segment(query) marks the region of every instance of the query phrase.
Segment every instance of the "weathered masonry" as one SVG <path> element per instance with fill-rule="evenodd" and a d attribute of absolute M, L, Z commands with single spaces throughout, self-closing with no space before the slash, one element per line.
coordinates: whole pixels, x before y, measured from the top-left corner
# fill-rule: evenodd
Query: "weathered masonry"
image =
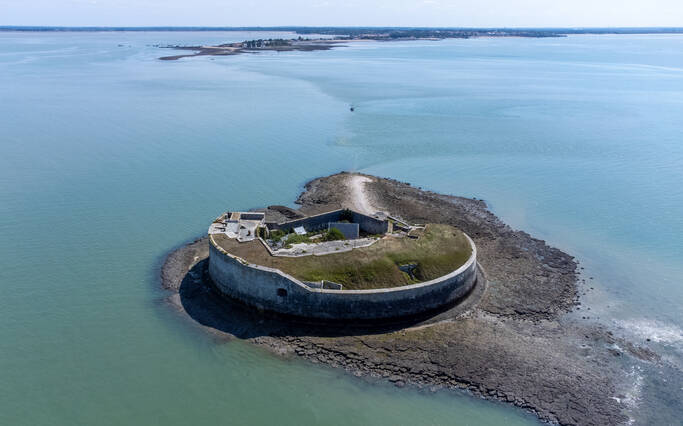
<path fill-rule="evenodd" d="M 256 308 L 294 316 L 324 319 L 364 320 L 389 318 L 413 315 L 440 307 L 458 300 L 469 292 L 476 283 L 477 275 L 476 248 L 471 239 L 467 237 L 472 249 L 470 257 L 462 266 L 448 274 L 433 280 L 416 284 L 393 288 L 369 290 L 341 290 L 329 289 L 324 285 L 319 288 L 315 288 L 279 270 L 248 263 L 244 260 L 228 253 L 217 244 L 212 236 L 210 236 L 209 272 L 216 287 L 223 294 Z"/>
<path fill-rule="evenodd" d="M 314 231 L 323 229 L 327 229 L 330 223 L 338 223 L 344 221 L 358 225 L 359 230 L 368 234 L 383 234 L 391 231 L 391 222 L 388 220 L 370 216 L 350 210 L 344 209 L 340 209 L 329 212 L 290 221 L 278 224 L 268 224 L 269 229 L 279 229 L 285 231 L 289 231 L 295 228 L 303 226 L 308 231 Z"/>

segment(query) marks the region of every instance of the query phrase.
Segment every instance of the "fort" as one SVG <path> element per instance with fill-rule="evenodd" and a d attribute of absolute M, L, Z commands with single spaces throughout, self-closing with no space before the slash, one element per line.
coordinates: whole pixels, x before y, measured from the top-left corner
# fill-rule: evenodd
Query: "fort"
<path fill-rule="evenodd" d="M 440 224 L 413 225 L 381 211 L 371 215 L 348 209 L 338 209 L 310 215 L 280 206 L 272 206 L 261 211 L 227 212 L 216 218 L 209 228 L 209 273 L 216 289 L 224 295 L 260 310 L 299 317 L 332 320 L 365 320 L 384 319 L 416 315 L 452 304 L 468 293 L 477 281 L 476 247 L 470 237 L 453 226 Z"/>

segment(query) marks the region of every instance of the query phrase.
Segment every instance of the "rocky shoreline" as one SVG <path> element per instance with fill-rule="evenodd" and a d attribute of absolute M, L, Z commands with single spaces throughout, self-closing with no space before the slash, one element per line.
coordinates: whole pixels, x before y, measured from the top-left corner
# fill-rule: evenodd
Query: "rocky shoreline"
<path fill-rule="evenodd" d="M 430 318 L 413 319 L 401 324 L 348 325 L 330 328 L 261 315 L 232 301 L 221 299 L 214 291 L 206 270 L 208 247 L 206 237 L 171 252 L 161 269 L 161 285 L 174 292 L 170 299 L 184 313 L 213 332 L 228 338 L 245 339 L 284 356 L 295 356 L 347 370 L 354 375 L 386 379 L 398 386 L 410 385 L 469 390 L 476 395 L 513 404 L 533 412 L 542 420 L 559 424 L 612 425 L 627 423 L 633 405 L 628 402 L 629 389 L 623 360 L 628 357 L 655 362 L 659 356 L 648 349 L 618 339 L 603 327 L 592 322 L 572 319 L 565 314 L 578 306 L 578 264 L 571 256 L 524 232 L 511 229 L 490 212 L 483 201 L 434 193 L 395 180 L 366 176 L 363 192 L 373 206 L 414 223 L 433 222 L 457 226 L 471 236 L 478 248 L 479 262 L 486 276 L 462 303 Z M 311 181 L 296 201 L 304 212 L 310 213 L 334 206 L 349 205 L 348 191 L 341 190 L 358 174 L 341 173 Z"/>
<path fill-rule="evenodd" d="M 328 50 L 341 45 L 342 41 L 336 40 L 306 40 L 302 41 L 296 40 L 286 40 L 287 44 L 279 45 L 256 47 L 249 47 L 244 43 L 239 42 L 214 46 L 167 46 L 163 48 L 191 51 L 194 53 L 173 55 L 161 57 L 158 59 L 168 61 L 177 60 L 183 58 L 199 56 L 226 56 L 237 55 L 245 53 L 260 53 L 268 51 L 280 52 L 299 51 L 309 51 Z"/>

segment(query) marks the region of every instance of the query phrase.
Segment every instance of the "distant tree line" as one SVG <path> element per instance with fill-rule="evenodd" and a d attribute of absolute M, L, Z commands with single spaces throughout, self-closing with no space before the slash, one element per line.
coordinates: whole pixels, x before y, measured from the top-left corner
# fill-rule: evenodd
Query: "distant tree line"
<path fill-rule="evenodd" d="M 300 34 L 317 34 L 330 35 L 351 38 L 379 38 L 383 35 L 388 38 L 393 38 L 422 37 L 459 38 L 484 35 L 503 36 L 540 37 L 551 37 L 572 34 L 679 34 L 683 33 L 683 27 L 648 27 L 584 28 L 464 28 L 444 27 L 440 28 L 408 27 L 306 27 L 290 26 L 268 27 L 66 27 L 44 26 L 16 26 L 0 25 L 0 31 L 25 31 L 72 32 L 76 31 L 91 32 L 103 31 L 107 32 L 116 31 L 288 31 Z"/>
<path fill-rule="evenodd" d="M 242 43 L 243 47 L 249 49 L 259 49 L 272 47 L 285 46 L 291 46 L 291 40 L 281 39 L 258 39 L 256 40 L 249 40 Z"/>
<path fill-rule="evenodd" d="M 497 28 L 468 28 L 446 27 L 436 28 L 414 27 L 275 27 L 270 30 L 293 31 L 299 34 L 312 34 L 335 35 L 341 38 L 385 38 L 389 39 L 406 38 L 465 38 L 477 36 L 507 36 L 530 37 L 557 37 L 572 34 L 683 34 L 683 27 L 643 27 L 631 28 L 627 27 L 615 28 Z"/>
<path fill-rule="evenodd" d="M 335 28 L 330 27 L 326 28 L 296 28 L 296 32 L 300 34 L 313 34 L 336 35 L 338 39 L 389 39 L 434 38 L 467 38 L 479 36 L 508 36 L 531 37 L 556 37 L 564 35 L 564 32 L 551 29 L 528 29 L 482 28 L 478 29 L 456 28 L 400 28 L 384 27 L 386 28 L 374 27 Z"/>

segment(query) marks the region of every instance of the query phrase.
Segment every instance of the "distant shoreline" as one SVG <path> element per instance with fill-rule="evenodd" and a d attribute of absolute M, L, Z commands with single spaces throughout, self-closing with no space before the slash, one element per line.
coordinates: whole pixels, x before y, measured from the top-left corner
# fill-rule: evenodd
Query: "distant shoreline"
<path fill-rule="evenodd" d="M 609 30 L 588 32 L 578 30 L 532 29 L 445 29 L 409 28 L 331 28 L 290 28 L 291 32 L 297 34 L 306 34 L 320 36 L 316 38 L 305 38 L 301 35 L 297 38 L 283 39 L 260 39 L 216 45 L 188 46 L 174 45 L 156 47 L 193 51 L 193 53 L 164 56 L 158 59 L 167 61 L 196 56 L 229 56 L 247 53 L 259 53 L 267 51 L 281 52 L 286 51 L 306 51 L 329 50 L 347 43 L 363 41 L 388 42 L 425 40 L 432 41 L 439 41 L 448 39 L 495 38 L 549 38 L 566 37 L 570 35 L 605 35 L 636 34 L 634 29 Z M 637 34 L 683 34 L 683 28 L 679 29 L 650 29 L 648 33 L 644 28 Z M 281 27 L 273 30 L 287 30 Z"/>
<path fill-rule="evenodd" d="M 533 32 L 541 34 L 570 35 L 575 34 L 683 34 L 683 27 L 584 27 L 576 28 L 554 27 L 318 27 L 296 26 L 254 27 L 247 26 L 241 27 L 170 26 L 121 27 L 113 26 L 43 26 L 17 25 L 0 25 L 0 32 L 143 32 L 212 32 L 216 31 L 235 32 L 242 31 L 259 32 L 292 32 L 298 34 L 315 34 L 342 35 L 363 32 L 410 31 L 433 32 L 505 33 L 509 35 Z"/>
<path fill-rule="evenodd" d="M 665 27 L 565 28 L 496 28 L 396 27 L 308 27 L 290 26 L 268 27 L 68 27 L 46 26 L 0 26 L 0 32 L 36 32 L 41 33 L 92 32 L 262 32 L 266 33 L 283 32 L 298 35 L 298 38 L 257 39 L 218 45 L 200 45 L 188 46 L 180 45 L 154 46 L 194 52 L 163 56 L 158 59 L 168 61 L 197 56 L 229 56 L 247 53 L 258 53 L 268 51 L 282 52 L 287 51 L 308 51 L 329 50 L 349 42 L 368 41 L 408 41 L 425 40 L 438 41 L 447 39 L 494 38 L 504 37 L 539 38 L 566 37 L 570 35 L 610 35 L 683 34 L 683 27 Z"/>

